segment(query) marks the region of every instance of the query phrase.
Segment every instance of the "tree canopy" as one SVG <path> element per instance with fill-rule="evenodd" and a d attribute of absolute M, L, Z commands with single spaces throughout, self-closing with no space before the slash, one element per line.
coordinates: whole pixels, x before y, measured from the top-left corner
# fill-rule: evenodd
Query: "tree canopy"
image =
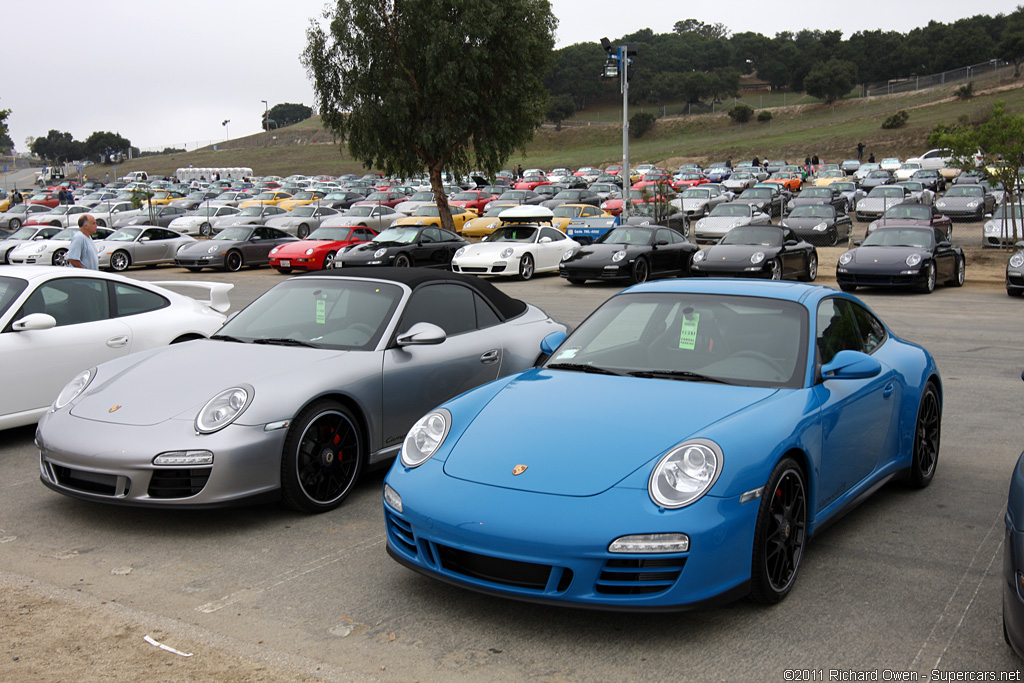
<path fill-rule="evenodd" d="M 804 79 L 804 88 L 809 95 L 820 98 L 827 103 L 832 103 L 850 91 L 856 82 L 857 76 L 857 66 L 850 62 L 834 58 L 822 63 L 816 64 Z"/>
<path fill-rule="evenodd" d="M 0 151 L 5 151 L 9 153 L 13 150 L 14 144 L 9 134 L 9 129 L 6 121 L 12 111 L 9 109 L 0 109 Z"/>
<path fill-rule="evenodd" d="M 543 81 L 550 64 L 557 21 L 547 0 L 451 0 L 442 4 L 432 0 L 340 0 L 323 14 L 328 26 L 313 21 L 307 32 L 307 46 L 301 58 L 311 78 L 321 117 L 327 129 L 346 140 L 351 156 L 387 174 L 413 175 L 427 169 L 444 226 L 453 226 L 442 184 L 442 172 L 463 175 L 475 167 L 493 175 L 515 150 L 522 150 L 546 115 Z"/>
<path fill-rule="evenodd" d="M 277 127 L 292 125 L 298 123 L 311 117 L 314 111 L 311 108 L 302 104 L 286 103 L 281 103 L 261 113 L 261 128 L 265 129 L 268 127 L 267 118 Z"/>

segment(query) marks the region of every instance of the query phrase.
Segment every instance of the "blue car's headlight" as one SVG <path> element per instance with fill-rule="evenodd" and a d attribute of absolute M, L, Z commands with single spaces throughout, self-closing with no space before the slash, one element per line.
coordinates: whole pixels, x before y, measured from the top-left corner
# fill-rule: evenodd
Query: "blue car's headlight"
<path fill-rule="evenodd" d="M 195 429 L 201 433 L 210 433 L 218 431 L 230 424 L 241 415 L 251 402 L 254 394 L 253 387 L 246 385 L 240 385 L 221 392 L 207 402 L 199 412 L 195 420 Z"/>
<path fill-rule="evenodd" d="M 56 411 L 61 409 L 73 400 L 84 391 L 95 376 L 96 372 L 96 368 L 91 368 L 76 375 L 62 390 L 52 405 L 51 411 Z"/>
<path fill-rule="evenodd" d="M 683 443 L 673 449 L 660 460 L 652 472 L 649 482 L 649 493 L 653 502 L 660 507 L 672 509 L 684 507 L 696 501 L 706 493 L 717 479 L 722 467 L 722 451 L 716 443 L 706 439 L 695 439 Z"/>
<path fill-rule="evenodd" d="M 411 428 L 406 437 L 401 450 L 401 463 L 410 468 L 419 466 L 428 459 L 440 448 L 449 432 L 451 424 L 451 414 L 443 408 L 431 412 L 423 417 Z"/>

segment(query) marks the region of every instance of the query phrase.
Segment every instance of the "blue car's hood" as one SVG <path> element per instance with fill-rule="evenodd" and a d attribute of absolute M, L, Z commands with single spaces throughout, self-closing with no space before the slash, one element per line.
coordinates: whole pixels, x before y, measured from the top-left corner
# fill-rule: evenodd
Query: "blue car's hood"
<path fill-rule="evenodd" d="M 531 370 L 506 385 L 470 423 L 447 458 L 444 468 L 448 476 L 488 485 L 547 494 L 582 496 L 599 494 L 688 437 L 697 436 L 707 426 L 773 395 L 776 389 L 738 387 L 717 384 L 595 375 L 559 370 Z M 528 466 L 521 475 L 512 475 L 516 465 Z"/>
<path fill-rule="evenodd" d="M 110 423 L 132 425 L 150 425 L 159 423 L 184 413 L 193 418 L 198 409 L 220 392 L 240 384 L 249 384 L 257 389 L 271 377 L 293 374 L 300 368 L 348 352 L 270 345 L 259 345 L 203 340 L 184 344 L 176 344 L 146 353 L 132 355 L 104 364 L 85 394 L 73 406 L 71 413 L 78 417 Z"/>

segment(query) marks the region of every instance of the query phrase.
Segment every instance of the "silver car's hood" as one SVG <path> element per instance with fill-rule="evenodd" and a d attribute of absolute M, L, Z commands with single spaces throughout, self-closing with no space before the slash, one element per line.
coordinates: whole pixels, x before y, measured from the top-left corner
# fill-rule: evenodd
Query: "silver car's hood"
<path fill-rule="evenodd" d="M 297 380 L 299 374 L 305 375 L 304 369 L 349 353 L 345 351 L 314 349 L 290 346 L 245 344 L 210 340 L 171 345 L 152 352 L 132 355 L 100 366 L 97 377 L 72 408 L 71 414 L 81 418 L 123 425 L 153 425 L 174 418 L 193 419 L 203 405 L 221 391 L 243 384 L 253 386 L 258 401 L 261 390 L 270 391 L 278 384 Z M 248 424 L 254 410 L 251 406 L 238 422 Z"/>

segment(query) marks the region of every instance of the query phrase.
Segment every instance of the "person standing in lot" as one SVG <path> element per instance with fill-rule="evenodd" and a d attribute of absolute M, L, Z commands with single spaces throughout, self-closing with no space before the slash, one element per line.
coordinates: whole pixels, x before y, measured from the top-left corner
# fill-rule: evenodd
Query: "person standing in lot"
<path fill-rule="evenodd" d="M 73 235 L 69 249 L 65 256 L 65 264 L 72 267 L 95 270 L 99 270 L 97 253 L 92 243 L 92 237 L 97 233 L 97 224 L 95 218 L 90 214 L 83 214 L 78 221 L 79 231 Z"/>

